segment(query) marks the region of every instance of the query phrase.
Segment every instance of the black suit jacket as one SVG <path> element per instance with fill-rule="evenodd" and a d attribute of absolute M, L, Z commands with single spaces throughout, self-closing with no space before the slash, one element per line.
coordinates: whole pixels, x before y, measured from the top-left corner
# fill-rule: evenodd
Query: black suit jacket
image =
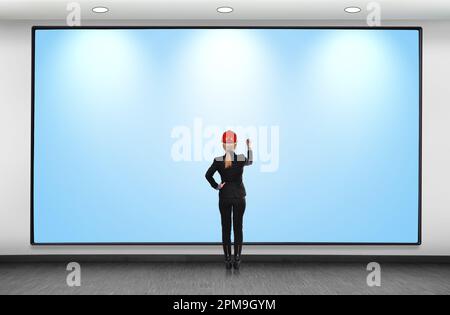
<path fill-rule="evenodd" d="M 205 177 L 214 189 L 218 189 L 219 185 L 215 180 L 213 176 L 217 171 L 221 175 L 221 183 L 225 183 L 224 187 L 219 192 L 219 198 L 223 199 L 244 198 L 246 195 L 246 191 L 243 182 L 243 170 L 245 166 L 253 165 L 253 154 L 252 150 L 248 150 L 248 156 L 233 154 L 232 160 L 232 167 L 225 169 L 225 155 L 220 157 L 215 158 L 212 164 L 206 173 Z"/>

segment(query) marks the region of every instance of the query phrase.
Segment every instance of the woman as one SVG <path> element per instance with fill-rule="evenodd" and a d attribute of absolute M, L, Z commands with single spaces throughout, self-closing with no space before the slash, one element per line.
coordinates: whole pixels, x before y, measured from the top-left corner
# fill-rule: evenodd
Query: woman
<path fill-rule="evenodd" d="M 226 269 L 234 268 L 238 270 L 240 266 L 243 238 L 243 217 L 246 206 L 246 191 L 242 180 L 243 168 L 253 163 L 253 155 L 251 145 L 251 141 L 247 138 L 248 156 L 240 155 L 236 155 L 235 151 L 237 144 L 237 135 L 232 131 L 227 131 L 223 134 L 222 141 L 225 155 L 220 157 L 215 158 L 211 166 L 206 173 L 206 178 L 210 184 L 214 189 L 219 190 L 219 207 L 221 215 L 223 248 L 225 256 Z M 231 261 L 231 226 L 233 222 L 234 240 L 234 262 Z M 218 184 L 213 177 L 217 171 L 221 177 L 221 184 Z"/>

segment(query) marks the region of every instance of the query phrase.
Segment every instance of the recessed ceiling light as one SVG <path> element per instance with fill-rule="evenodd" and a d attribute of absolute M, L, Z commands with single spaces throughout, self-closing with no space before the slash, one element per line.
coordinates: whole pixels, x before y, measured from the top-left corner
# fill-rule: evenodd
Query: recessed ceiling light
<path fill-rule="evenodd" d="M 346 9 L 345 7 L 345 12 L 352 14 L 360 13 L 362 11 L 361 8 L 357 7 L 347 7 Z"/>
<path fill-rule="evenodd" d="M 109 12 L 109 9 L 106 7 L 95 7 L 91 10 L 95 13 L 105 13 Z"/>
<path fill-rule="evenodd" d="M 231 13 L 235 10 L 231 7 L 220 7 L 216 10 L 220 13 Z"/>

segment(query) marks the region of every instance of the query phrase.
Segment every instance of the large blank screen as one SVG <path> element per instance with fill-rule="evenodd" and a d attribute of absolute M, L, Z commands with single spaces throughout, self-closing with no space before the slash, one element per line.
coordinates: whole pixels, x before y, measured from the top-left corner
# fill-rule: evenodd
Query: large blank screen
<path fill-rule="evenodd" d="M 223 28 L 181 28 L 63 29 L 38 28 L 34 30 L 33 97 L 33 202 L 32 241 L 37 244 L 160 243 L 217 243 L 221 241 L 221 225 L 217 193 L 205 179 L 205 173 L 215 157 L 224 155 L 221 143 L 222 133 L 230 128 L 238 134 L 237 153 L 246 153 L 246 138 L 253 140 L 254 163 L 243 170 L 247 201 L 243 225 L 245 243 L 396 244 L 418 244 L 420 219 L 420 130 L 421 42 L 419 29 L 379 29 Z"/>

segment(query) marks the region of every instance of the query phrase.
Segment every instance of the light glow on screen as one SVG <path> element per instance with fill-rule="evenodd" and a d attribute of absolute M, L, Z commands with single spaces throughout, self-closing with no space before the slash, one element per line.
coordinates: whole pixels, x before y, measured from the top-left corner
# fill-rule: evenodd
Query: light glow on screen
<path fill-rule="evenodd" d="M 37 244 L 110 243 L 216 243 L 221 241 L 221 228 L 217 194 L 205 180 L 204 174 L 215 156 L 223 155 L 220 139 L 223 130 L 234 129 L 239 137 L 237 152 L 245 153 L 245 139 L 249 137 L 254 141 L 254 165 L 245 169 L 244 178 L 248 196 L 244 222 L 244 243 L 394 244 L 417 244 L 419 240 L 420 48 L 419 31 L 415 29 L 173 29 L 150 29 L 39 29 L 35 30 L 34 111 L 33 238 Z"/>

